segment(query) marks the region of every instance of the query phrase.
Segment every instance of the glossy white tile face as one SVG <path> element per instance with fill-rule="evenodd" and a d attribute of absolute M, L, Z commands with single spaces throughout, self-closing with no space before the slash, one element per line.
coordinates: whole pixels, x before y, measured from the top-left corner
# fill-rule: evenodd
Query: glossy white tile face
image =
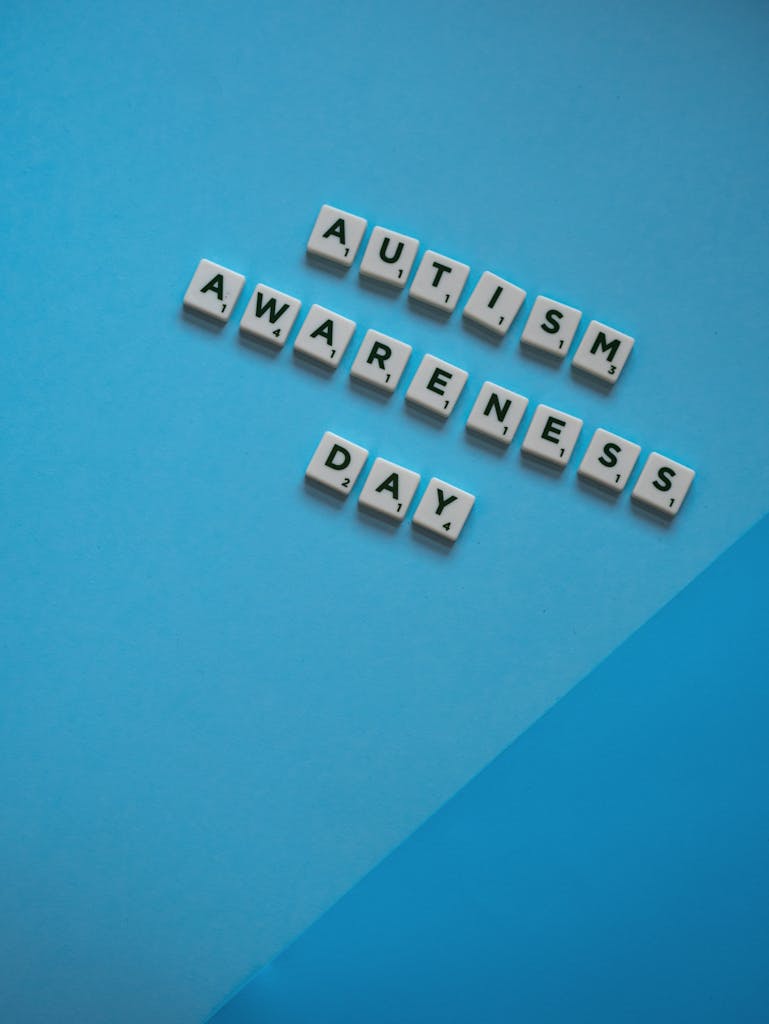
<path fill-rule="evenodd" d="M 319 484 L 340 495 L 345 496 L 354 488 L 356 481 L 368 458 L 368 450 L 331 432 L 325 432 L 307 467 L 305 476 L 314 483 Z"/>
<path fill-rule="evenodd" d="M 572 360 L 572 367 L 590 375 L 608 384 L 614 384 L 618 379 L 634 345 L 634 339 L 597 321 L 591 321 L 586 330 Z"/>
<path fill-rule="evenodd" d="M 580 434 L 583 423 L 581 419 L 548 406 L 541 404 L 536 409 L 522 445 L 522 451 L 527 455 L 535 457 L 558 467 L 564 467 L 570 459 Z"/>
<path fill-rule="evenodd" d="M 377 458 L 365 482 L 359 498 L 359 503 L 363 508 L 380 514 L 396 522 L 401 522 L 404 518 L 420 483 L 420 474 L 381 458 Z"/>
<path fill-rule="evenodd" d="M 651 452 L 632 491 L 633 500 L 660 514 L 671 518 L 678 514 L 695 476 L 695 471 L 656 452 Z"/>
<path fill-rule="evenodd" d="M 353 263 L 367 226 L 367 222 L 364 218 L 325 204 L 321 208 L 307 244 L 307 250 L 311 255 L 329 260 L 348 268 Z"/>
<path fill-rule="evenodd" d="M 466 371 L 428 353 L 423 359 L 407 390 L 406 400 L 411 403 L 444 419 L 451 414 L 468 378 Z"/>
<path fill-rule="evenodd" d="M 409 295 L 413 298 L 449 313 L 455 308 L 469 273 L 469 266 L 439 254 L 429 249 L 422 258 L 410 288 Z"/>
<path fill-rule="evenodd" d="M 604 429 L 600 428 L 595 431 L 578 469 L 579 476 L 619 494 L 624 489 L 634 468 L 641 450 L 640 446 Z"/>
<path fill-rule="evenodd" d="M 474 404 L 466 423 L 466 428 L 470 431 L 509 446 L 530 401 L 526 397 L 487 381 L 483 385 Z"/>
<path fill-rule="evenodd" d="M 446 540 L 453 542 L 457 539 L 462 530 L 475 502 L 475 496 L 437 478 L 432 478 L 429 483 L 425 492 L 415 511 L 412 522 L 416 526 Z"/>
<path fill-rule="evenodd" d="M 339 364 L 355 331 L 356 323 L 315 303 L 310 309 L 297 335 L 294 345 L 295 352 L 327 367 L 334 368 Z"/>
<path fill-rule="evenodd" d="M 243 275 L 203 258 L 199 263 L 185 294 L 183 302 L 185 308 L 225 324 L 230 318 L 233 309 L 237 302 L 245 282 Z"/>
<path fill-rule="evenodd" d="M 558 358 L 563 358 L 568 352 L 577 330 L 582 314 L 580 310 L 543 296 L 538 296 L 533 306 L 520 339 L 522 344 Z"/>
<path fill-rule="evenodd" d="M 463 316 L 479 324 L 488 330 L 501 337 L 507 332 L 526 298 L 526 293 L 523 289 L 486 270 L 482 275 L 463 310 Z"/>
<path fill-rule="evenodd" d="M 240 331 L 247 335 L 258 338 L 280 348 L 284 345 L 301 308 L 301 302 L 296 298 L 259 283 L 250 299 L 240 322 Z"/>
<path fill-rule="evenodd" d="M 399 382 L 413 350 L 410 345 L 372 330 L 368 330 L 358 351 L 350 371 L 352 377 L 389 394 L 393 393 Z"/>
<path fill-rule="evenodd" d="M 407 281 L 419 248 L 419 241 L 409 236 L 388 230 L 377 225 L 373 230 L 362 259 L 360 270 L 360 274 L 397 288 L 403 288 Z"/>

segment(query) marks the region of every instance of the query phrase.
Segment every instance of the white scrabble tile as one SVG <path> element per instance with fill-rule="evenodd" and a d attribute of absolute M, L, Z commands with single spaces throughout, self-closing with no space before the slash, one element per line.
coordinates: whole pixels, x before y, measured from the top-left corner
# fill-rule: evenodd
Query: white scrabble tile
<path fill-rule="evenodd" d="M 357 479 L 368 457 L 368 450 L 331 432 L 325 432 L 308 466 L 305 474 L 308 479 L 345 497 L 354 487 Z"/>
<path fill-rule="evenodd" d="M 409 295 L 422 302 L 450 313 L 455 308 L 469 273 L 469 266 L 439 254 L 429 249 L 423 256 L 410 288 Z"/>
<path fill-rule="evenodd" d="M 389 394 L 393 393 L 399 382 L 413 350 L 410 345 L 375 331 L 368 329 L 350 370 L 351 376 Z"/>
<path fill-rule="evenodd" d="M 419 474 L 382 458 L 377 458 L 365 482 L 359 498 L 359 504 L 366 509 L 379 513 L 395 521 L 399 522 L 403 520 L 415 494 L 420 481 Z"/>
<path fill-rule="evenodd" d="M 468 377 L 467 371 L 426 353 L 406 392 L 406 400 L 444 419 L 450 415 L 463 389 Z"/>
<path fill-rule="evenodd" d="M 228 321 L 241 293 L 245 280 L 243 275 L 203 258 L 199 263 L 185 294 L 183 304 L 188 309 L 223 323 Z"/>
<path fill-rule="evenodd" d="M 600 428 L 595 431 L 578 469 L 578 476 L 618 493 L 624 489 L 633 470 L 641 450 L 640 446 L 620 436 Z"/>
<path fill-rule="evenodd" d="M 294 351 L 328 367 L 336 367 L 343 356 L 356 328 L 355 322 L 314 303 L 310 309 L 297 335 L 294 345 Z"/>
<path fill-rule="evenodd" d="M 569 350 L 581 319 L 582 314 L 580 310 L 544 296 L 538 296 L 534 304 L 520 339 L 522 344 L 549 354 L 558 358 L 563 358 Z"/>
<path fill-rule="evenodd" d="M 449 541 L 455 541 L 461 532 L 475 502 L 475 496 L 437 478 L 432 478 L 414 514 L 412 522 L 416 526 Z"/>
<path fill-rule="evenodd" d="M 419 241 L 412 237 L 388 230 L 380 226 L 375 226 L 361 260 L 360 274 L 398 288 L 403 288 L 410 273 L 419 248 Z"/>
<path fill-rule="evenodd" d="M 481 325 L 501 337 L 507 332 L 525 300 L 526 293 L 523 289 L 486 270 L 482 275 L 463 310 L 463 316 Z"/>
<path fill-rule="evenodd" d="M 525 454 L 536 457 L 561 468 L 568 463 L 580 434 L 583 423 L 581 419 L 540 403 L 536 410 L 522 444 L 522 450 Z"/>
<path fill-rule="evenodd" d="M 322 205 L 307 244 L 308 253 L 334 262 L 346 267 L 350 266 L 355 258 L 366 229 L 367 221 L 361 217 L 328 205 Z"/>
<path fill-rule="evenodd" d="M 608 384 L 613 384 L 618 379 L 634 345 L 634 339 L 595 320 L 589 324 L 571 362 L 574 368 L 591 375 Z"/>
<path fill-rule="evenodd" d="M 695 471 L 656 452 L 651 452 L 632 491 L 632 499 L 655 511 L 671 518 L 678 514 L 695 476 Z"/>
<path fill-rule="evenodd" d="M 509 445 L 519 425 L 528 405 L 528 398 L 488 381 L 483 384 L 466 423 L 468 430 L 492 439 L 505 445 Z"/>
<path fill-rule="evenodd" d="M 268 342 L 278 347 L 283 347 L 301 308 L 301 300 L 259 283 L 256 288 L 245 310 L 240 323 L 240 332 Z"/>

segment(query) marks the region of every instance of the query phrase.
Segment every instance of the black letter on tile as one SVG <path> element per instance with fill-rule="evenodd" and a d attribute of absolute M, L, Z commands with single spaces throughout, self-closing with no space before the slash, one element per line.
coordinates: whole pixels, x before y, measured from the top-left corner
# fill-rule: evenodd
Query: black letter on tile
<path fill-rule="evenodd" d="M 547 333 L 552 334 L 557 334 L 561 326 L 559 322 L 554 322 L 555 320 L 560 321 L 563 317 L 564 314 L 560 311 L 555 309 L 549 309 L 545 316 L 545 320 L 549 326 L 544 323 L 540 324 L 540 328 Z"/>
<path fill-rule="evenodd" d="M 274 324 L 289 308 L 289 304 L 284 304 L 278 311 L 275 298 L 271 297 L 266 303 L 262 302 L 263 296 L 261 292 L 257 292 L 255 307 L 255 316 L 260 317 L 267 313 L 269 318 L 270 323 Z"/>
<path fill-rule="evenodd" d="M 404 245 L 403 241 L 399 241 L 396 246 L 395 256 L 387 256 L 387 249 L 388 245 L 391 240 L 388 236 L 385 236 L 380 247 L 380 252 L 379 254 L 382 261 L 391 264 L 396 263 L 400 258 L 403 251 Z"/>
<path fill-rule="evenodd" d="M 310 337 L 314 338 L 319 336 L 324 338 L 329 346 L 333 346 L 333 322 L 329 319 L 328 319 L 312 332 L 311 333 Z"/>
<path fill-rule="evenodd" d="M 676 475 L 676 471 L 671 467 L 665 466 L 658 469 L 658 479 L 653 481 L 653 486 L 658 490 L 662 492 L 670 490 L 672 485 L 672 478 Z"/>
<path fill-rule="evenodd" d="M 340 471 L 346 468 L 350 464 L 351 458 L 350 452 L 346 449 L 337 444 L 334 444 L 326 459 L 325 464 L 328 467 Z M 340 454 L 343 461 L 340 463 L 335 462 L 335 457 Z"/>
<path fill-rule="evenodd" d="M 543 439 L 553 443 L 558 443 L 560 437 L 561 429 L 566 426 L 566 421 L 550 416 L 547 421 L 541 435 Z"/>
<path fill-rule="evenodd" d="M 498 300 L 503 291 L 502 286 L 498 286 L 492 296 L 488 304 L 488 308 L 493 308 Z"/>
<path fill-rule="evenodd" d="M 343 218 L 339 218 L 324 232 L 322 237 L 327 238 L 331 236 L 337 237 L 342 245 L 346 245 L 345 236 L 345 223 Z"/>
<path fill-rule="evenodd" d="M 204 287 L 200 289 L 201 293 L 204 293 L 210 290 L 215 291 L 219 301 L 223 301 L 223 275 L 218 274 L 207 283 Z"/>
<path fill-rule="evenodd" d="M 603 452 L 604 453 L 597 461 L 609 469 L 617 464 L 617 456 L 621 450 L 621 446 L 613 442 L 610 442 L 604 445 Z"/>
<path fill-rule="evenodd" d="M 492 393 L 483 414 L 487 417 L 493 409 L 494 410 L 500 423 L 504 420 L 511 406 L 511 399 L 505 400 L 504 405 L 500 404 L 498 393 Z"/>
<path fill-rule="evenodd" d="M 438 488 L 437 491 L 438 506 L 436 511 L 436 515 L 441 516 L 443 509 L 451 503 L 457 500 L 457 495 L 452 495 L 447 498 L 444 497 L 444 493 L 442 489 Z"/>
<path fill-rule="evenodd" d="M 443 396 L 446 392 L 436 385 L 445 386 L 454 375 L 442 368 L 435 368 L 429 381 L 426 386 L 428 390 L 430 390 L 439 395 Z"/>
<path fill-rule="evenodd" d="M 388 346 L 378 341 L 377 340 L 372 347 L 366 361 L 370 364 L 377 362 L 381 370 L 385 370 L 385 361 L 390 358 L 392 354 L 392 349 Z"/>
<path fill-rule="evenodd" d="M 443 273 L 446 272 L 450 273 L 452 269 L 451 267 L 437 262 L 433 262 L 432 266 L 437 269 L 432 284 L 433 287 L 437 287 Z"/>
<path fill-rule="evenodd" d="M 594 355 L 600 349 L 607 353 L 607 359 L 610 363 L 615 359 L 617 350 L 619 349 L 621 343 L 619 339 L 608 342 L 604 332 L 599 332 L 590 350 Z"/>
<path fill-rule="evenodd" d="M 375 489 L 378 493 L 386 490 L 390 492 L 395 500 L 397 501 L 399 493 L 399 478 L 397 473 L 392 473 Z"/>

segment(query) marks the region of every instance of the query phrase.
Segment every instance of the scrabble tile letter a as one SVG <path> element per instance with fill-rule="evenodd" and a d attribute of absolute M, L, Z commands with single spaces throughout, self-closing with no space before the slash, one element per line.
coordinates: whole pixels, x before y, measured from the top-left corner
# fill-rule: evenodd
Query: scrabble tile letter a
<path fill-rule="evenodd" d="M 346 268 L 353 264 L 368 223 L 365 219 L 328 205 L 323 205 L 319 213 L 307 244 L 307 250 L 310 255 L 338 264 Z"/>

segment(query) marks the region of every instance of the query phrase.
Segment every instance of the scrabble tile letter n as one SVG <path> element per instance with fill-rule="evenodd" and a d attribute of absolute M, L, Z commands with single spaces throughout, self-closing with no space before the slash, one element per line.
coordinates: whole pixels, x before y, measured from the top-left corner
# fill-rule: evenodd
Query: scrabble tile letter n
<path fill-rule="evenodd" d="M 367 226 L 367 221 L 360 217 L 328 205 L 323 205 L 319 213 L 307 244 L 307 252 L 312 256 L 327 260 L 347 268 L 353 263 Z"/>
<path fill-rule="evenodd" d="M 477 397 L 466 423 L 467 430 L 497 442 L 503 445 L 509 445 L 521 421 L 528 405 L 528 398 L 487 381 L 483 385 Z"/>
<path fill-rule="evenodd" d="M 233 309 L 237 302 L 245 282 L 243 275 L 203 258 L 199 263 L 185 294 L 183 302 L 185 308 L 193 312 L 210 318 L 221 323 L 226 323 L 230 318 Z"/>

